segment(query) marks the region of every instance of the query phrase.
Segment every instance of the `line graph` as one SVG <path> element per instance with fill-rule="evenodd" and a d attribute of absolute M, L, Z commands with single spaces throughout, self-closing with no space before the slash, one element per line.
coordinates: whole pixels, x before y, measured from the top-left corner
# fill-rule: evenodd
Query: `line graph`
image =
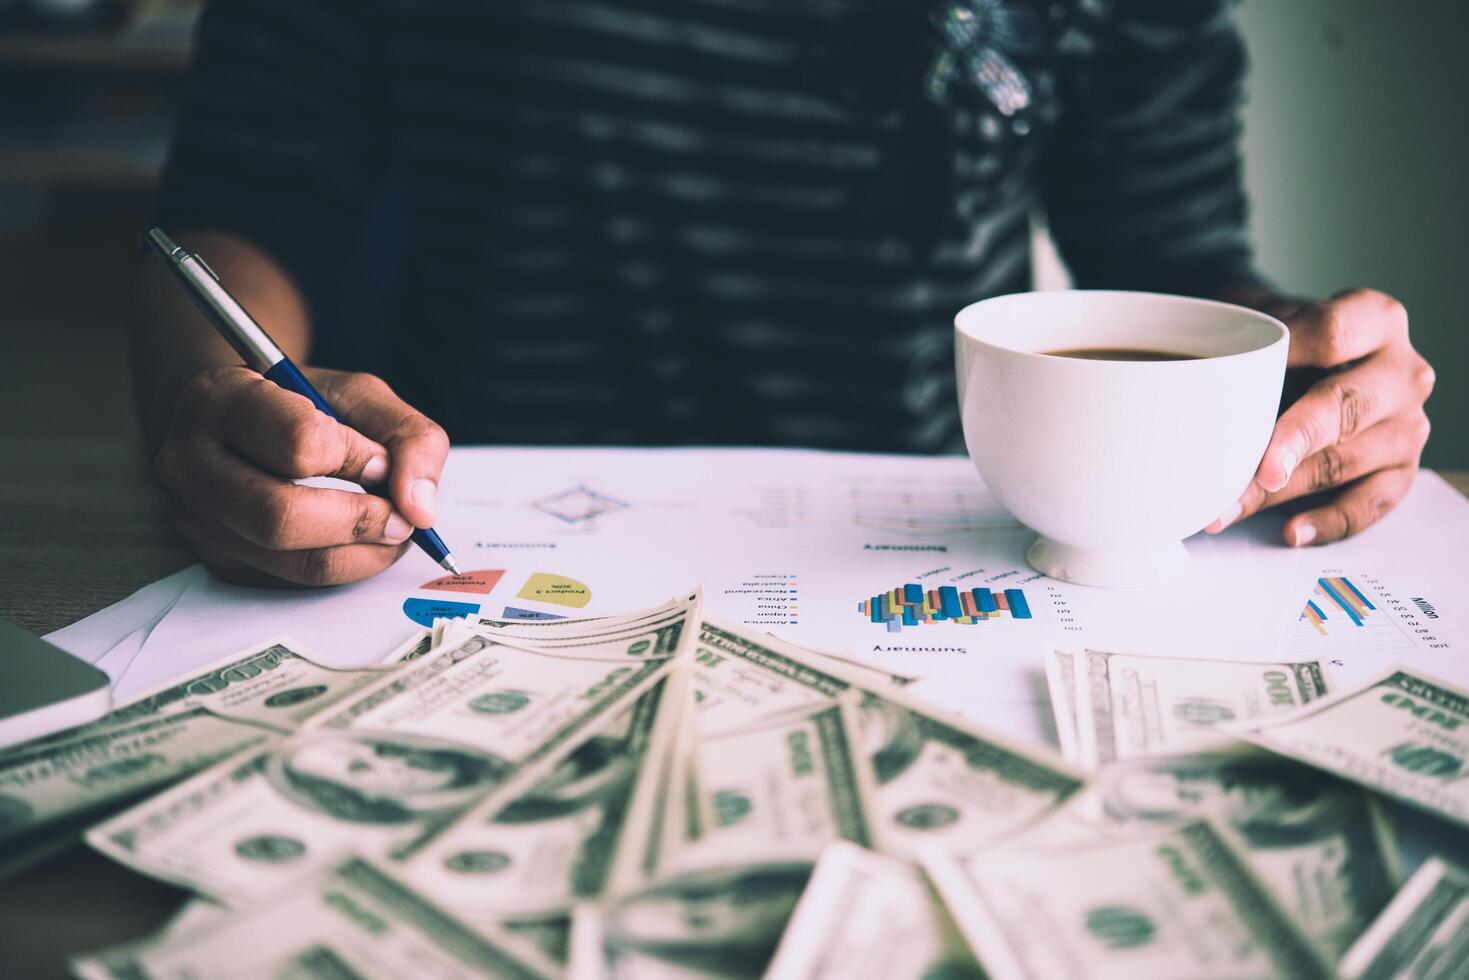
<path fill-rule="evenodd" d="M 1016 528 L 1020 526 L 1013 516 L 982 488 L 967 486 L 877 486 L 855 485 L 849 488 L 847 495 L 852 523 L 858 527 L 911 536 L 943 535 L 1000 528 Z"/>

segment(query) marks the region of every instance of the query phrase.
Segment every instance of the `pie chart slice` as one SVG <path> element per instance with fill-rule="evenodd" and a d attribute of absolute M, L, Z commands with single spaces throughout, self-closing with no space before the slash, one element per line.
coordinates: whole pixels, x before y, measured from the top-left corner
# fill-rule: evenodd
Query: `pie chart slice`
<path fill-rule="evenodd" d="M 507 620 L 526 621 L 549 621 L 567 618 L 561 615 L 541 611 L 531 610 L 507 605 L 503 611 L 503 618 Z"/>
<path fill-rule="evenodd" d="M 591 600 L 591 591 L 589 587 L 582 583 L 573 579 L 552 573 L 536 572 L 529 577 L 516 594 L 516 598 L 573 608 L 582 608 Z"/>
<path fill-rule="evenodd" d="M 505 573 L 504 570 L 478 570 L 444 576 L 425 583 L 419 588 L 434 591 L 461 592 L 487 595 L 493 590 Z"/>
<path fill-rule="evenodd" d="M 426 628 L 432 628 L 434 620 L 438 618 L 461 618 L 477 613 L 481 608 L 478 603 L 436 599 L 421 597 L 408 597 L 403 604 L 403 610 L 409 619 Z"/>

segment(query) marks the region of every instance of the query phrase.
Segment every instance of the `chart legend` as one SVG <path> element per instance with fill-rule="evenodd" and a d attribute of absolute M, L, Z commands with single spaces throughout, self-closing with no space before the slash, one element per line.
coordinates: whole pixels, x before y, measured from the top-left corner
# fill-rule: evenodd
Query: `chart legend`
<path fill-rule="evenodd" d="M 720 590 L 719 595 L 722 601 L 729 604 L 731 613 L 744 625 L 757 626 L 767 629 L 774 627 L 799 625 L 799 579 L 794 573 L 755 573 L 737 581 Z"/>
<path fill-rule="evenodd" d="M 880 593 L 857 603 L 858 612 L 872 623 L 884 625 L 888 632 L 899 633 L 903 628 L 942 623 L 973 625 L 1004 617 L 1016 620 L 1031 620 L 1033 616 L 1028 597 L 1022 588 L 995 590 L 987 588 L 962 589 L 954 586 L 943 586 L 927 589 L 917 583 L 906 583 L 884 593 Z"/>

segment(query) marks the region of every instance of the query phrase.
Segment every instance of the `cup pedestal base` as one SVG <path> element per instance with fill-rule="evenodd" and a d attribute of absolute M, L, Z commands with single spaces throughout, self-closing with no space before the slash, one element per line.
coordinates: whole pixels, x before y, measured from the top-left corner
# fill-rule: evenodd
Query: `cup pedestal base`
<path fill-rule="evenodd" d="M 1050 577 L 1075 584 L 1103 587 L 1135 587 L 1155 585 L 1174 580 L 1181 576 L 1191 560 L 1182 541 L 1136 549 L 1091 549 L 1060 543 L 1042 535 L 1037 537 L 1027 551 L 1027 560 L 1033 568 Z"/>

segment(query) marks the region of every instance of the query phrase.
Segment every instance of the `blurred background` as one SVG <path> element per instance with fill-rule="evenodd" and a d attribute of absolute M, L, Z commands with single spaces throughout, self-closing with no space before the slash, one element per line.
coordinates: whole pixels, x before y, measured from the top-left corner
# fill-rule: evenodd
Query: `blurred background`
<path fill-rule="evenodd" d="M 1382 0 L 1243 0 L 1237 12 L 1252 62 L 1245 148 L 1259 266 L 1281 286 L 1298 294 L 1325 295 L 1347 285 L 1371 285 L 1399 297 L 1409 310 L 1416 343 L 1438 370 L 1440 384 L 1428 407 L 1435 426 L 1425 462 L 1440 468 L 1469 468 L 1469 389 L 1460 374 L 1469 362 L 1469 335 L 1455 290 L 1468 260 L 1469 201 L 1459 172 L 1469 152 L 1462 110 L 1452 93 L 1469 91 L 1469 61 L 1461 57 L 1462 39 L 1469 30 L 1469 5 L 1444 2 L 1403 4 Z M 135 440 L 121 318 L 168 138 L 179 83 L 187 67 L 197 0 L 0 0 L 0 374 L 0 434 L 87 435 L 109 445 Z M 1039 287 L 1065 285 L 1065 271 L 1041 237 L 1036 276 Z"/>

